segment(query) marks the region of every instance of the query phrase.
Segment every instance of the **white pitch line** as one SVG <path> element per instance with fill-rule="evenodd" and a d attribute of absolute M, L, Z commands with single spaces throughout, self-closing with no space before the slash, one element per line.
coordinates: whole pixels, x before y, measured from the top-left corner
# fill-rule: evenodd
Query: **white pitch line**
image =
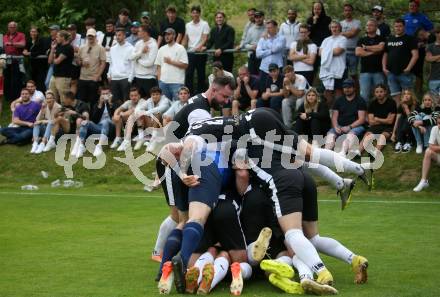
<path fill-rule="evenodd" d="M 13 195 L 44 196 L 58 196 L 93 197 L 122 197 L 145 198 L 149 197 L 154 198 L 163 198 L 163 195 L 153 195 L 146 193 L 143 195 L 132 195 L 124 193 L 118 194 L 94 194 L 72 193 L 55 193 L 33 192 L 4 192 L 0 191 L 0 195 Z M 356 200 L 351 202 L 352 203 L 389 204 L 417 204 L 436 205 L 440 205 L 440 201 L 415 201 L 393 200 L 389 201 L 385 200 Z M 320 199 L 319 202 L 332 203 L 340 203 L 340 200 L 330 200 Z"/>

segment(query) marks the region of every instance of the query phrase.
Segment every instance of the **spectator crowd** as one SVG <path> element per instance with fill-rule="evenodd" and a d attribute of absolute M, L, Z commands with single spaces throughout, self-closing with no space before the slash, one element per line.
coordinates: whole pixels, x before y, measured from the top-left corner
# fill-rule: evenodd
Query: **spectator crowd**
<path fill-rule="evenodd" d="M 69 24 L 65 29 L 56 24 L 50 25 L 47 38 L 35 25 L 25 35 L 16 21 L 9 21 L 6 33 L 0 37 L 0 112 L 9 104 L 13 118 L 8 127 L 0 128 L 1 143 L 18 144 L 33 143 L 30 152 L 36 155 L 56 148 L 56 140 L 64 133 L 77 135 L 70 154 L 79 158 L 85 153 L 85 141 L 89 135 L 99 135 L 93 156 L 103 154 L 103 145 L 112 140 L 110 148 L 123 152 L 135 141 L 134 150 L 140 150 L 152 137 L 150 128 L 169 123 L 191 96 L 206 91 L 216 77 L 226 76 L 236 81 L 237 86 L 229 103 L 219 107 L 222 116 L 236 115 L 248 109 L 267 107 L 277 111 L 286 126 L 307 137 L 314 144 L 337 150 L 345 156 L 360 156 L 374 140 L 376 150 L 367 152 L 374 155 L 390 141 L 394 142 L 394 152 L 409 153 L 415 145 L 417 154 L 425 153 L 422 178 L 414 191 L 420 191 L 428 186 L 428 174 L 432 161 L 440 163 L 440 107 L 438 103 L 440 92 L 440 26 L 435 26 L 419 9 L 419 0 L 409 0 L 407 14 L 387 23 L 384 7 L 376 5 L 371 8 L 371 16 L 364 26 L 354 15 L 354 6 L 344 3 L 339 16 L 327 16 L 323 2 L 313 2 L 310 15 L 290 8 L 284 21 L 266 19 L 263 11 L 251 8 L 247 12 L 248 19 L 240 39 L 236 39 L 235 29 L 227 23 L 227 17 L 223 11 L 216 11 L 212 26 L 202 19 L 201 6 L 190 7 L 190 21 L 185 23 L 173 5 L 167 6 L 163 20 L 157 28 L 151 21 L 149 12 L 143 11 L 138 20 L 125 8 L 121 9 L 116 20 L 105 20 L 105 32 L 97 31 L 95 19 L 87 18 L 84 22 L 84 34 L 77 33 L 77 24 Z M 238 52 L 244 52 L 248 61 L 242 66 L 235 63 Z M 319 143 L 318 136 L 327 136 L 324 143 Z M 429 76 L 424 78 L 426 65 L 430 68 Z M 297 20 L 302 13 L 306 22 L 302 23 Z M 30 79 L 24 83 L 26 73 Z"/>

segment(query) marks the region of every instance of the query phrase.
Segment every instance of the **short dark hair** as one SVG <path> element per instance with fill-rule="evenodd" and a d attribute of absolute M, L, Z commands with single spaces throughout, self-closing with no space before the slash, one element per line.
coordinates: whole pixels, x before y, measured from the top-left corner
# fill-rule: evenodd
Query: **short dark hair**
<path fill-rule="evenodd" d="M 151 37 L 151 31 L 150 26 L 144 24 L 140 26 L 140 28 L 143 32 L 147 32 Z"/>
<path fill-rule="evenodd" d="M 278 24 L 275 20 L 271 19 L 272 20 L 269 20 L 265 23 L 268 24 L 272 24 L 274 26 L 278 26 Z"/>
<path fill-rule="evenodd" d="M 218 77 L 213 80 L 213 84 L 218 85 L 222 87 L 224 87 L 229 86 L 233 91 L 236 87 L 236 85 L 235 80 L 230 78 L 231 77 L 221 76 L 223 77 Z"/>
<path fill-rule="evenodd" d="M 73 92 L 69 91 L 68 91 L 64 93 L 64 98 L 66 98 L 74 100 L 75 98 L 75 94 Z"/>
<path fill-rule="evenodd" d="M 117 27 L 115 30 L 115 32 L 121 32 L 121 31 L 125 33 L 125 28 L 123 27 Z"/>
<path fill-rule="evenodd" d="M 168 11 L 176 13 L 177 11 L 177 9 L 175 5 L 171 4 L 172 5 L 168 5 L 165 11 L 168 12 Z"/>
<path fill-rule="evenodd" d="M 36 85 L 36 84 L 34 80 L 29 80 L 25 83 L 28 84 L 29 83 L 34 85 L 35 87 Z"/>
<path fill-rule="evenodd" d="M 114 25 L 115 24 L 115 20 L 111 18 L 110 18 L 105 21 L 105 25 L 111 24 Z"/>
<path fill-rule="evenodd" d="M 119 12 L 120 16 L 121 14 L 127 16 L 128 16 L 130 12 L 127 8 L 123 8 L 122 9 L 121 8 Z"/>
<path fill-rule="evenodd" d="M 96 22 L 95 18 L 88 18 L 84 21 L 84 25 L 87 26 L 93 26 L 97 23 Z"/>
<path fill-rule="evenodd" d="M 405 27 L 405 20 L 401 18 L 398 18 L 394 20 L 394 23 L 400 23 L 404 25 Z"/>
<path fill-rule="evenodd" d="M 198 5 L 193 5 L 191 8 L 190 12 L 191 10 L 191 12 L 196 11 L 199 13 L 201 13 L 201 7 Z"/>
<path fill-rule="evenodd" d="M 301 25 L 300 23 L 299 29 L 308 29 L 306 30 L 310 31 L 310 28 L 308 24 L 304 23 L 302 23 Z"/>
<path fill-rule="evenodd" d="M 162 91 L 160 87 L 156 86 L 152 87 L 150 90 L 150 94 L 157 93 L 163 94 L 162 93 Z"/>
<path fill-rule="evenodd" d="M 139 89 L 136 87 L 130 87 L 129 92 L 129 93 L 134 92 L 138 92 L 140 95 Z"/>
<path fill-rule="evenodd" d="M 346 7 L 350 7 L 352 11 L 353 9 L 354 11 L 354 9 L 353 5 L 349 3 L 346 3 L 342 6 L 345 8 Z"/>
<path fill-rule="evenodd" d="M 220 10 L 216 12 L 215 15 L 216 16 L 219 14 L 223 16 L 225 19 L 226 17 L 226 16 L 224 12 L 225 11 L 220 11 Z"/>
<path fill-rule="evenodd" d="M 110 88 L 108 84 L 103 84 L 100 88 L 100 92 L 102 92 L 104 90 L 110 90 Z"/>
<path fill-rule="evenodd" d="M 22 88 L 21 91 L 21 92 L 25 91 L 29 93 L 30 95 L 30 91 L 26 88 Z"/>
<path fill-rule="evenodd" d="M 257 11 L 255 7 L 251 7 L 253 8 L 250 8 L 246 11 L 250 12 L 248 11 L 252 11 L 256 12 Z"/>

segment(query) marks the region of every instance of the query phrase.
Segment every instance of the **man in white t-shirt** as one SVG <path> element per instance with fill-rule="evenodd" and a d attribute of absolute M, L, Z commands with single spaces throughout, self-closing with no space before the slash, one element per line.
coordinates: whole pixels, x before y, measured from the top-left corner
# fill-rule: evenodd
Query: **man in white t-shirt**
<path fill-rule="evenodd" d="M 437 119 L 437 125 L 432 128 L 431 130 L 429 142 L 429 147 L 426 149 L 422 165 L 422 175 L 421 179 L 419 183 L 413 190 L 415 192 L 419 192 L 428 187 L 429 187 L 428 176 L 432 161 L 435 161 L 440 166 L 440 116 Z"/>
<path fill-rule="evenodd" d="M 347 42 L 346 57 L 346 66 L 349 74 L 355 81 L 357 84 L 357 76 L 358 58 L 355 54 L 355 50 L 359 38 L 359 34 L 361 31 L 361 24 L 360 20 L 353 19 L 353 6 L 350 4 L 344 4 L 343 11 L 345 19 L 341 21 L 342 31 L 342 35 L 347 38 Z"/>
<path fill-rule="evenodd" d="M 302 75 L 308 80 L 309 85 L 313 85 L 314 75 L 314 63 L 315 63 L 318 50 L 317 46 L 310 38 L 310 30 L 308 24 L 301 24 L 299 27 L 299 41 L 294 41 L 290 44 L 290 48 L 289 59 L 293 61 L 293 65 L 296 74 Z"/>
<path fill-rule="evenodd" d="M 185 48 L 181 45 L 175 42 L 176 33 L 174 29 L 168 27 L 164 32 L 166 45 L 162 46 L 159 50 L 156 59 L 154 63 L 157 67 L 157 77 L 159 82 L 159 86 L 165 96 L 170 99 L 174 100 L 178 100 L 177 96 L 179 89 L 185 84 L 185 71 L 188 66 L 188 56 Z"/>
<path fill-rule="evenodd" d="M 205 88 L 205 78 L 206 74 L 205 70 L 207 59 L 207 55 L 203 54 L 196 54 L 196 52 L 202 52 L 207 42 L 210 29 L 208 23 L 200 18 L 201 12 L 200 6 L 193 6 L 191 9 L 191 16 L 192 20 L 186 24 L 185 35 L 183 42 L 183 46 L 187 45 L 189 65 L 186 71 L 186 85 L 190 90 L 191 94 L 204 92 Z M 197 88 L 194 88 L 193 81 L 195 71 L 197 74 Z"/>
<path fill-rule="evenodd" d="M 308 85 L 306 78 L 302 75 L 295 73 L 294 68 L 290 65 L 286 65 L 283 70 L 284 75 L 283 86 L 284 99 L 282 101 L 282 115 L 284 124 L 288 127 L 292 129 L 293 107 L 296 111 L 303 101 L 303 98 Z"/>

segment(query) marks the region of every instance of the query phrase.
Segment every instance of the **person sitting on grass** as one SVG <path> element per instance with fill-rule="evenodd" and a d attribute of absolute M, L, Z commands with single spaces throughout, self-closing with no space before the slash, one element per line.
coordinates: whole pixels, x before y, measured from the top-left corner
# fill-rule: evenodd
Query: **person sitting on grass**
<path fill-rule="evenodd" d="M 144 129 L 150 127 L 159 128 L 162 121 L 162 114 L 170 107 L 171 103 L 169 99 L 164 95 L 162 94 L 162 90 L 158 87 L 152 87 L 150 90 L 151 98 L 145 101 L 138 103 L 133 113 L 128 117 L 124 135 L 124 140 L 117 150 L 120 151 L 125 151 L 131 143 L 131 136 L 134 125 L 136 124 L 138 128 L 138 134 L 134 150 L 139 150 L 145 142 L 145 136 Z"/>
<path fill-rule="evenodd" d="M 172 121 L 175 115 L 179 112 L 182 107 L 188 103 L 188 99 L 190 98 L 190 93 L 188 88 L 184 86 L 179 89 L 178 96 L 179 100 L 172 103 L 168 110 L 163 114 L 162 118 L 163 122 L 163 126 L 167 125 L 168 123 Z"/>
<path fill-rule="evenodd" d="M 429 147 L 426 149 L 422 165 L 422 175 L 421 179 L 419 183 L 413 190 L 415 192 L 419 192 L 428 187 L 429 186 L 428 179 L 428 175 L 430 170 L 431 164 L 434 160 L 440 166 L 440 117 L 438 117 L 436 121 L 436 125 L 431 130 L 429 142 Z"/>
<path fill-rule="evenodd" d="M 34 123 L 39 112 L 40 112 L 41 106 L 40 104 L 31 100 L 31 95 L 28 89 L 25 88 L 21 90 L 21 97 L 22 103 L 15 110 L 13 114 L 13 118 L 12 123 L 17 127 L 12 127 L 0 128 L 0 136 L 3 136 L 3 139 L 0 139 L 0 144 L 26 144 L 31 140 Z"/>
<path fill-rule="evenodd" d="M 402 95 L 400 99 L 400 105 L 397 110 L 397 115 L 391 138 L 392 142 L 396 142 L 394 150 L 396 154 L 401 152 L 405 153 L 410 152 L 412 147 L 411 143 L 413 140 L 413 134 L 411 130 L 411 126 L 409 125 L 408 118 L 417 105 L 417 99 L 412 91 L 408 89 L 402 90 Z"/>
<path fill-rule="evenodd" d="M 423 97 L 422 103 L 418 106 L 415 109 L 408 117 L 408 121 L 410 125 L 417 143 L 416 152 L 417 154 L 421 154 L 424 151 L 422 150 L 427 148 L 429 144 L 430 132 L 432 128 L 436 123 L 436 118 L 439 117 L 439 109 L 436 105 L 436 103 L 432 94 L 428 92 Z"/>
<path fill-rule="evenodd" d="M 232 104 L 232 115 L 238 115 L 240 111 L 245 111 L 250 108 L 251 110 L 256 108 L 257 97 L 259 92 L 259 82 L 258 78 L 250 74 L 249 70 L 247 66 L 243 66 L 238 69 L 238 75 L 236 80 L 237 84 L 237 87 L 234 91 L 233 99 Z"/>
<path fill-rule="evenodd" d="M 55 101 L 55 94 L 50 90 L 46 92 L 46 98 L 38 115 L 34 124 L 33 131 L 33 141 L 32 148 L 30 152 L 31 153 L 39 154 L 43 152 L 47 152 L 51 150 L 56 147 L 55 139 L 55 135 L 53 132 L 53 122 L 55 118 L 55 115 L 59 113 L 61 109 L 61 105 Z"/>
<path fill-rule="evenodd" d="M 44 94 L 40 91 L 36 89 L 36 83 L 32 80 L 30 80 L 26 82 L 26 89 L 28 89 L 30 93 L 30 100 L 37 103 L 42 104 L 45 98 Z M 20 96 L 19 98 L 15 100 L 10 104 L 10 108 L 12 113 L 12 117 L 15 110 L 21 103 L 22 105 L 22 99 Z M 10 125 L 12 127 L 16 126 L 12 122 Z"/>
<path fill-rule="evenodd" d="M 384 84 L 377 84 L 374 90 L 374 97 L 368 108 L 367 116 L 369 127 L 360 144 L 359 150 L 355 150 L 355 154 L 360 156 L 365 149 L 366 144 L 372 143 L 375 135 L 380 135 L 380 137 L 377 141 L 376 148 L 380 151 L 386 145 L 386 141 L 391 137 L 394 122 L 396 117 L 397 109 L 395 101 L 390 98 L 388 92 L 388 87 Z"/>
<path fill-rule="evenodd" d="M 275 110 L 280 113 L 282 108 L 282 101 L 284 97 L 283 82 L 284 78 L 280 73 L 280 69 L 277 64 L 271 63 L 268 68 L 269 70 L 269 74 L 266 80 L 261 82 L 264 87 L 264 92 L 261 97 L 257 101 L 256 107 L 269 107 Z"/>

